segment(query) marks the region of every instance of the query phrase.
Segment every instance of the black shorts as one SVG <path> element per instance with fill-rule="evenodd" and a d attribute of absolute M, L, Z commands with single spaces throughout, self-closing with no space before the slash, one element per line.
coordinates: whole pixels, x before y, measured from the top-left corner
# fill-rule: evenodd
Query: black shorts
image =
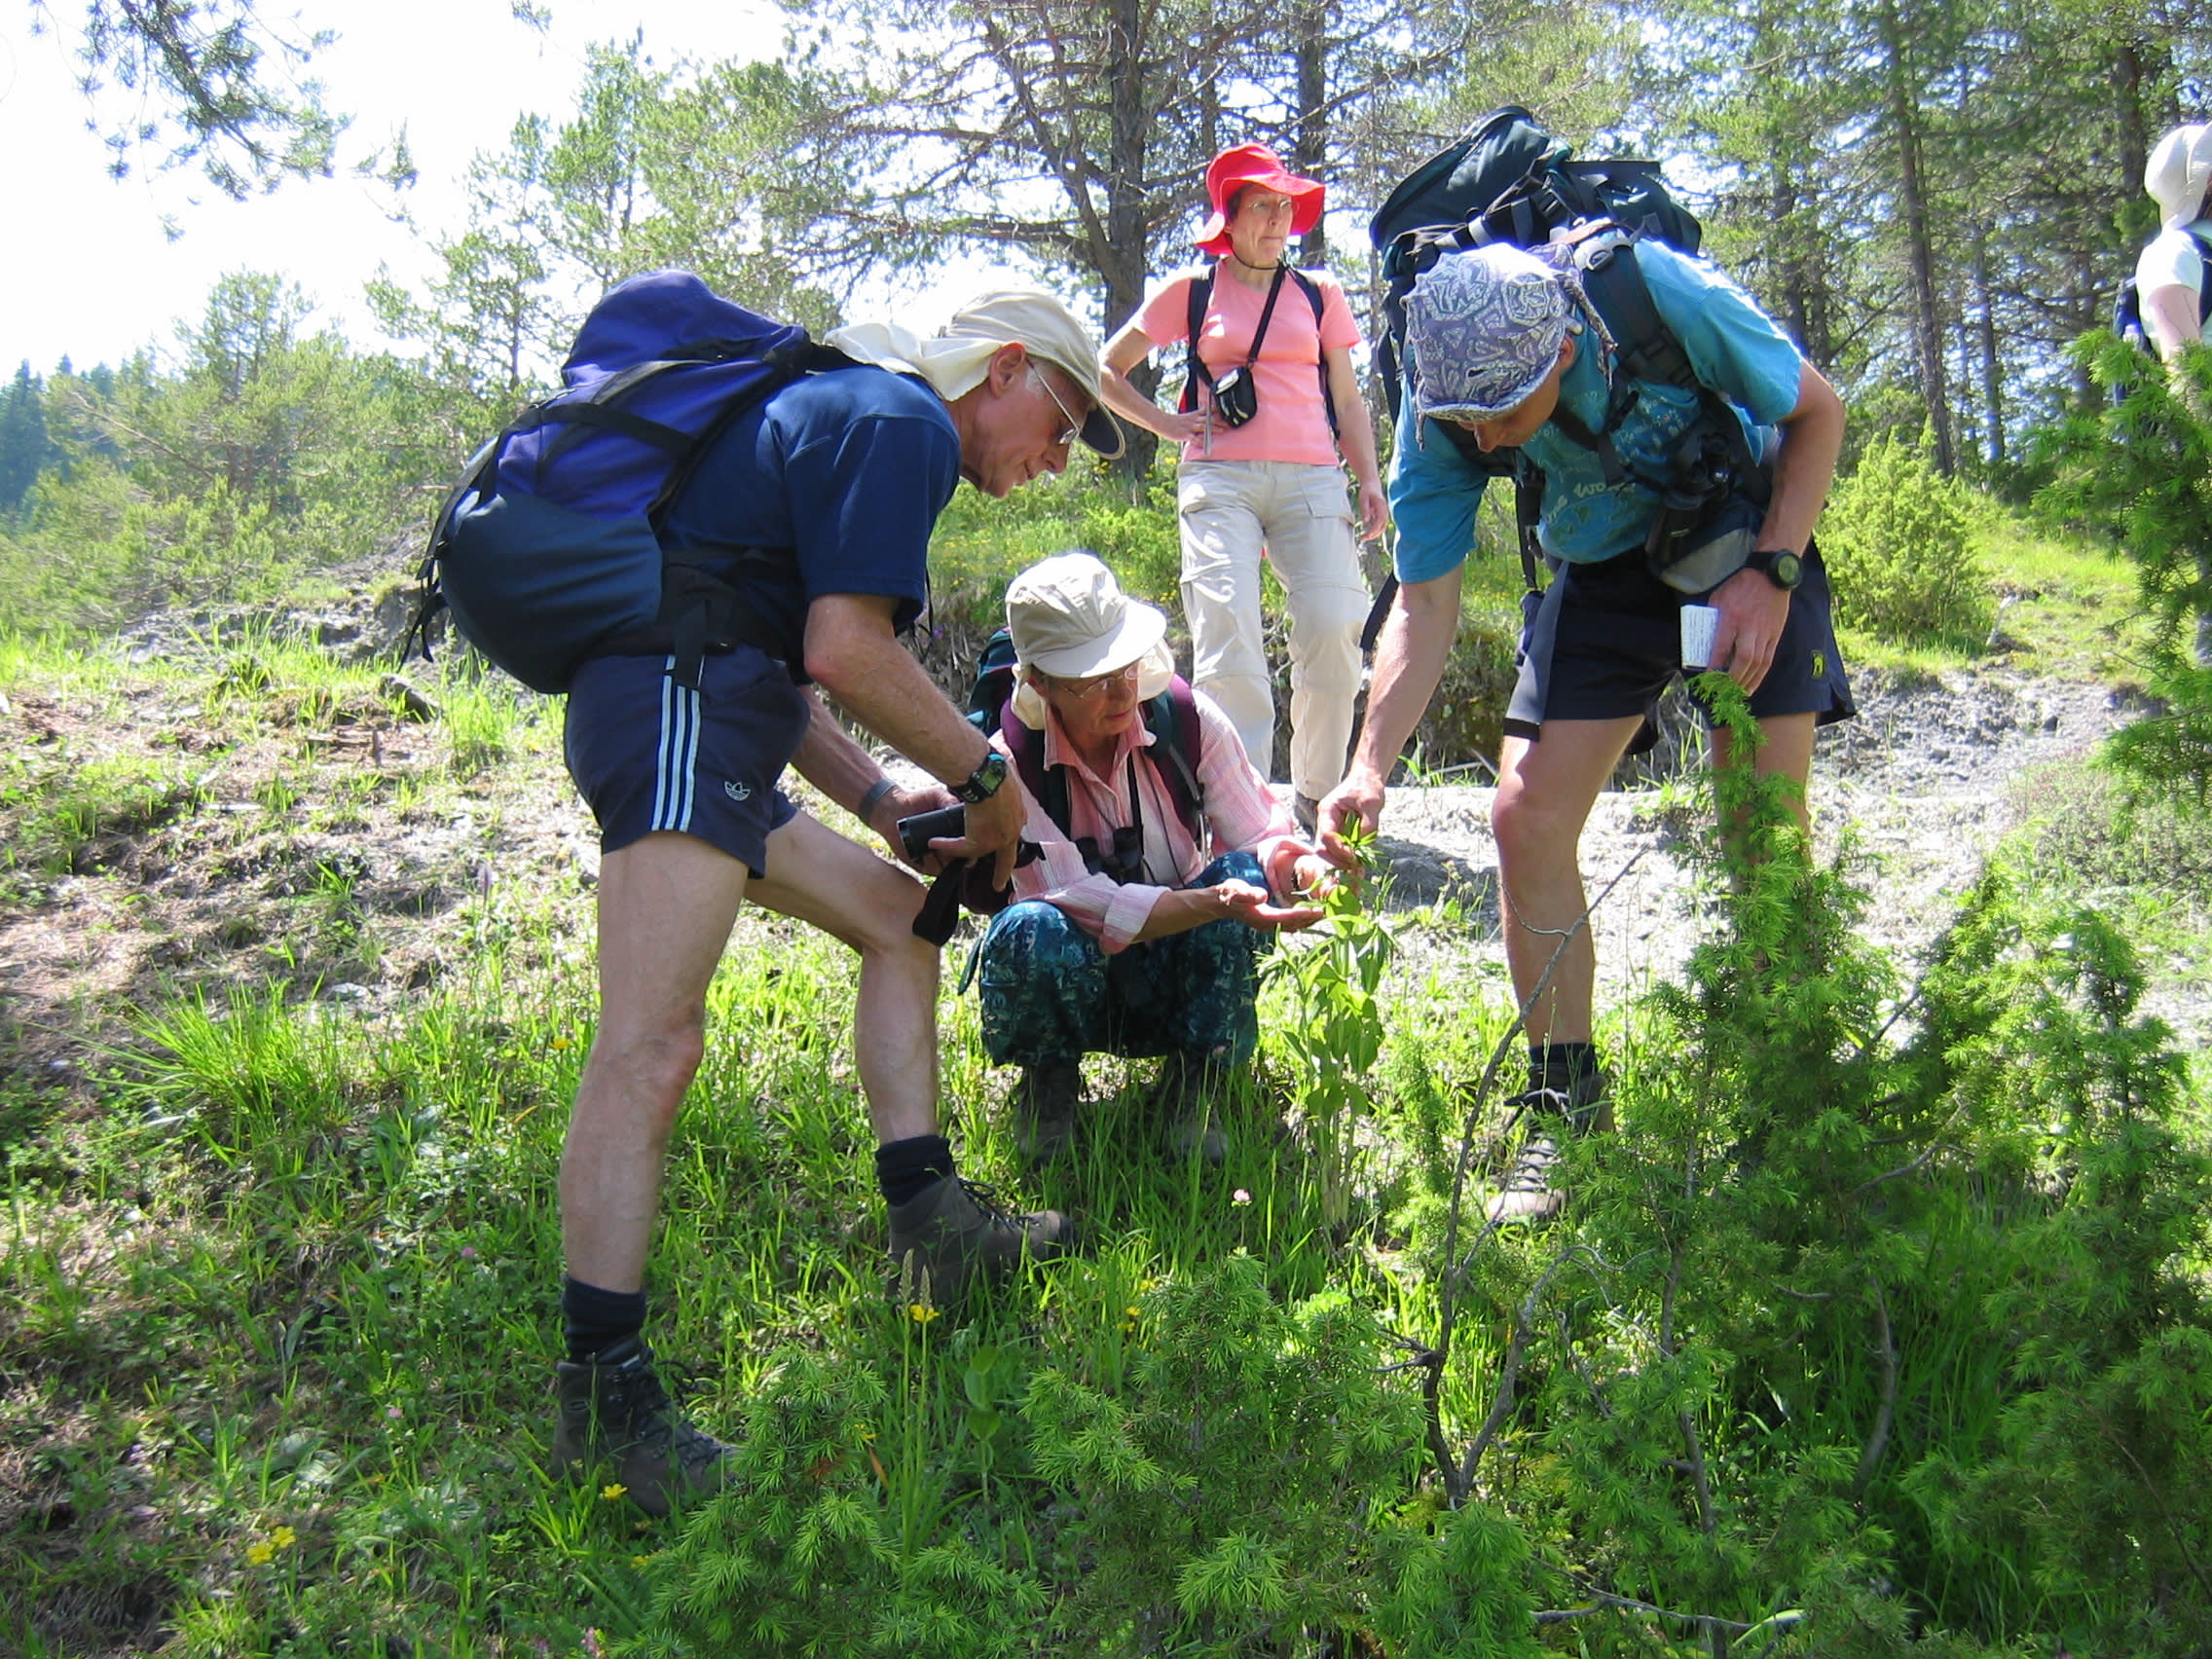
<path fill-rule="evenodd" d="M 755 647 L 744 646 L 705 657 L 698 691 L 676 683 L 671 656 L 609 656 L 590 660 L 578 671 L 569 693 L 564 749 L 571 776 L 600 824 L 603 852 L 615 852 L 651 831 L 687 832 L 744 863 L 755 877 L 766 875 L 765 839 L 797 811 L 775 785 L 806 732 L 811 716 L 808 700 L 781 664 Z"/>
<path fill-rule="evenodd" d="M 1518 655 L 1519 675 L 1503 726 L 1507 734 L 1536 740 L 1545 719 L 1606 720 L 1641 715 L 1645 723 L 1626 753 L 1641 754 L 1656 741 L 1655 708 L 1681 672 L 1679 607 L 1708 598 L 1681 595 L 1650 573 L 1639 549 L 1595 564 L 1564 564 L 1542 595 L 1528 595 Z M 1769 671 L 1750 699 L 1751 712 L 1759 719 L 1813 713 L 1822 726 L 1856 716 L 1832 624 L 1829 581 L 1818 551 L 1809 551 Z"/>

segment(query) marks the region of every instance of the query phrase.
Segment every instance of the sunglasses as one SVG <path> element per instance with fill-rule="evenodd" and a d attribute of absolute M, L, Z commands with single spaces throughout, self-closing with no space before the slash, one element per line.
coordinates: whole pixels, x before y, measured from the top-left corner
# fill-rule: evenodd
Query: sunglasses
<path fill-rule="evenodd" d="M 1055 446 L 1065 448 L 1073 446 L 1080 437 L 1083 424 L 1069 409 L 1040 369 L 1033 362 L 1029 367 L 1030 374 L 1045 390 L 1068 424 L 1054 439 Z"/>

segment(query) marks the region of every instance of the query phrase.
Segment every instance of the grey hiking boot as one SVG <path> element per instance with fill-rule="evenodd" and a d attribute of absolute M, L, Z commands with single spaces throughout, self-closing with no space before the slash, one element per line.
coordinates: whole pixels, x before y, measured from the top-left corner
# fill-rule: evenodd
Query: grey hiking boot
<path fill-rule="evenodd" d="M 1170 1152 L 1179 1160 L 1198 1155 L 1209 1165 L 1218 1166 L 1224 1160 L 1227 1144 L 1220 1124 L 1219 1098 L 1225 1077 L 1223 1069 L 1192 1054 L 1174 1053 L 1165 1058 L 1154 1097 L 1155 1104 L 1166 1123 Z"/>
<path fill-rule="evenodd" d="M 1505 1102 L 1528 1122 L 1522 1147 L 1486 1213 L 1493 1225 L 1542 1225 L 1558 1217 L 1568 1196 L 1552 1182 L 1561 1155 L 1561 1137 L 1566 1133 L 1578 1135 L 1612 1127 L 1605 1077 L 1596 1071 L 1577 1081 L 1571 1088 L 1534 1088 L 1508 1098 Z"/>
<path fill-rule="evenodd" d="M 1057 1062 L 1025 1068 L 1013 1097 L 1014 1140 L 1020 1156 L 1029 1165 L 1045 1164 L 1072 1149 L 1076 1134 L 1076 1117 L 1082 1105 L 1082 1073 L 1078 1062 Z"/>
<path fill-rule="evenodd" d="M 956 1306 L 976 1273 L 996 1274 L 1013 1271 L 1024 1258 L 1040 1262 L 1061 1255 L 1074 1245 L 1074 1228 L 1070 1219 L 1051 1209 L 1029 1214 L 1014 1214 L 998 1203 L 989 1188 L 945 1175 L 906 1201 L 889 1208 L 892 1267 L 903 1274 L 910 1273 L 915 1298 L 940 1309 Z"/>
<path fill-rule="evenodd" d="M 606 1465 L 633 1502 L 652 1517 L 666 1516 L 675 1502 L 714 1493 L 727 1477 L 731 1448 L 704 1433 L 678 1412 L 658 1378 L 649 1348 L 633 1338 L 584 1363 L 562 1361 L 557 1366 L 557 1426 L 552 1449 L 555 1471 L 572 1480 L 583 1479 L 594 1465 Z"/>

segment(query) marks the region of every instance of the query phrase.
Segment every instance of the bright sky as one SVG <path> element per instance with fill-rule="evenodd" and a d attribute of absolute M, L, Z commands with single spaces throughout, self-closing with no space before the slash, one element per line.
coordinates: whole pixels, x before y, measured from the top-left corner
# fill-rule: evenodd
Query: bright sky
<path fill-rule="evenodd" d="M 415 286 L 432 264 L 416 237 L 385 216 L 386 192 L 349 177 L 286 182 L 276 194 L 234 204 L 191 168 L 109 180 L 105 146 L 86 127 L 88 108 L 77 87 L 72 39 L 31 35 L 28 0 L 0 0 L 0 221 L 11 233 L 0 258 L 0 378 L 24 359 L 43 375 L 66 352 L 78 368 L 122 361 L 142 345 L 169 346 L 175 318 L 197 318 L 217 276 L 241 269 L 288 276 L 357 344 L 377 340 L 360 292 L 381 262 Z M 645 34 L 645 51 L 657 61 L 772 55 L 782 42 L 782 16 L 768 0 L 553 0 L 553 28 L 542 35 L 512 19 L 506 0 L 387 0 L 343 6 L 315 0 L 302 6 L 309 22 L 343 17 L 341 39 L 312 64 L 330 107 L 354 116 L 342 158 L 382 146 L 403 124 L 420 176 L 409 208 L 429 234 L 461 230 L 468 208 L 458 182 L 473 153 L 500 148 L 519 114 L 567 115 L 581 79 L 586 46 Z M 164 235 L 164 215 L 173 215 L 185 234 L 172 243 Z M 52 8 L 66 24 L 81 9 L 66 1 Z"/>

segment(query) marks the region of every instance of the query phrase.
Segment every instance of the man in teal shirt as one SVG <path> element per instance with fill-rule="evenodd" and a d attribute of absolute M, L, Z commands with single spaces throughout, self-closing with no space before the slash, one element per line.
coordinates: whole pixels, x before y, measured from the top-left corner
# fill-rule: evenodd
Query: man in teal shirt
<path fill-rule="evenodd" d="M 1708 590 L 1684 592 L 1657 576 L 1645 550 L 1678 451 L 1711 401 L 1687 387 L 1626 379 L 1617 349 L 1564 246 L 1530 252 L 1500 244 L 1445 256 L 1416 282 L 1407 305 L 1408 376 L 1390 482 L 1399 590 L 1379 640 L 1365 723 L 1347 776 L 1319 810 L 1323 830 L 1377 828 L 1388 774 L 1438 685 L 1457 628 L 1461 571 L 1490 473 L 1461 450 L 1518 449 L 1545 477 L 1539 540 L 1555 577 L 1528 601 L 1493 817 L 1499 857 L 1501 921 L 1517 1001 L 1529 1006 L 1530 1083 L 1508 1102 L 1531 1118 L 1522 1157 L 1491 1209 L 1493 1220 L 1545 1218 L 1563 1201 L 1548 1180 L 1560 1130 L 1601 1126 L 1608 1116 L 1591 1034 L 1595 963 L 1576 844 L 1590 809 L 1623 754 L 1651 741 L 1650 712 L 1681 667 L 1680 606 L 1700 602 L 1720 613 L 1709 661 L 1743 685 L 1765 737 L 1754 763 L 1796 784 L 1799 816 L 1816 727 L 1855 713 L 1830 625 L 1827 581 L 1812 536 L 1839 454 L 1845 413 L 1835 390 L 1745 292 L 1709 265 L 1648 240 L 1631 249 L 1658 313 L 1706 392 L 1716 394 L 1740 427 L 1744 451 L 1768 462 L 1772 485 L 1744 564 Z M 1716 759 L 1726 759 L 1727 734 L 1714 733 Z"/>

